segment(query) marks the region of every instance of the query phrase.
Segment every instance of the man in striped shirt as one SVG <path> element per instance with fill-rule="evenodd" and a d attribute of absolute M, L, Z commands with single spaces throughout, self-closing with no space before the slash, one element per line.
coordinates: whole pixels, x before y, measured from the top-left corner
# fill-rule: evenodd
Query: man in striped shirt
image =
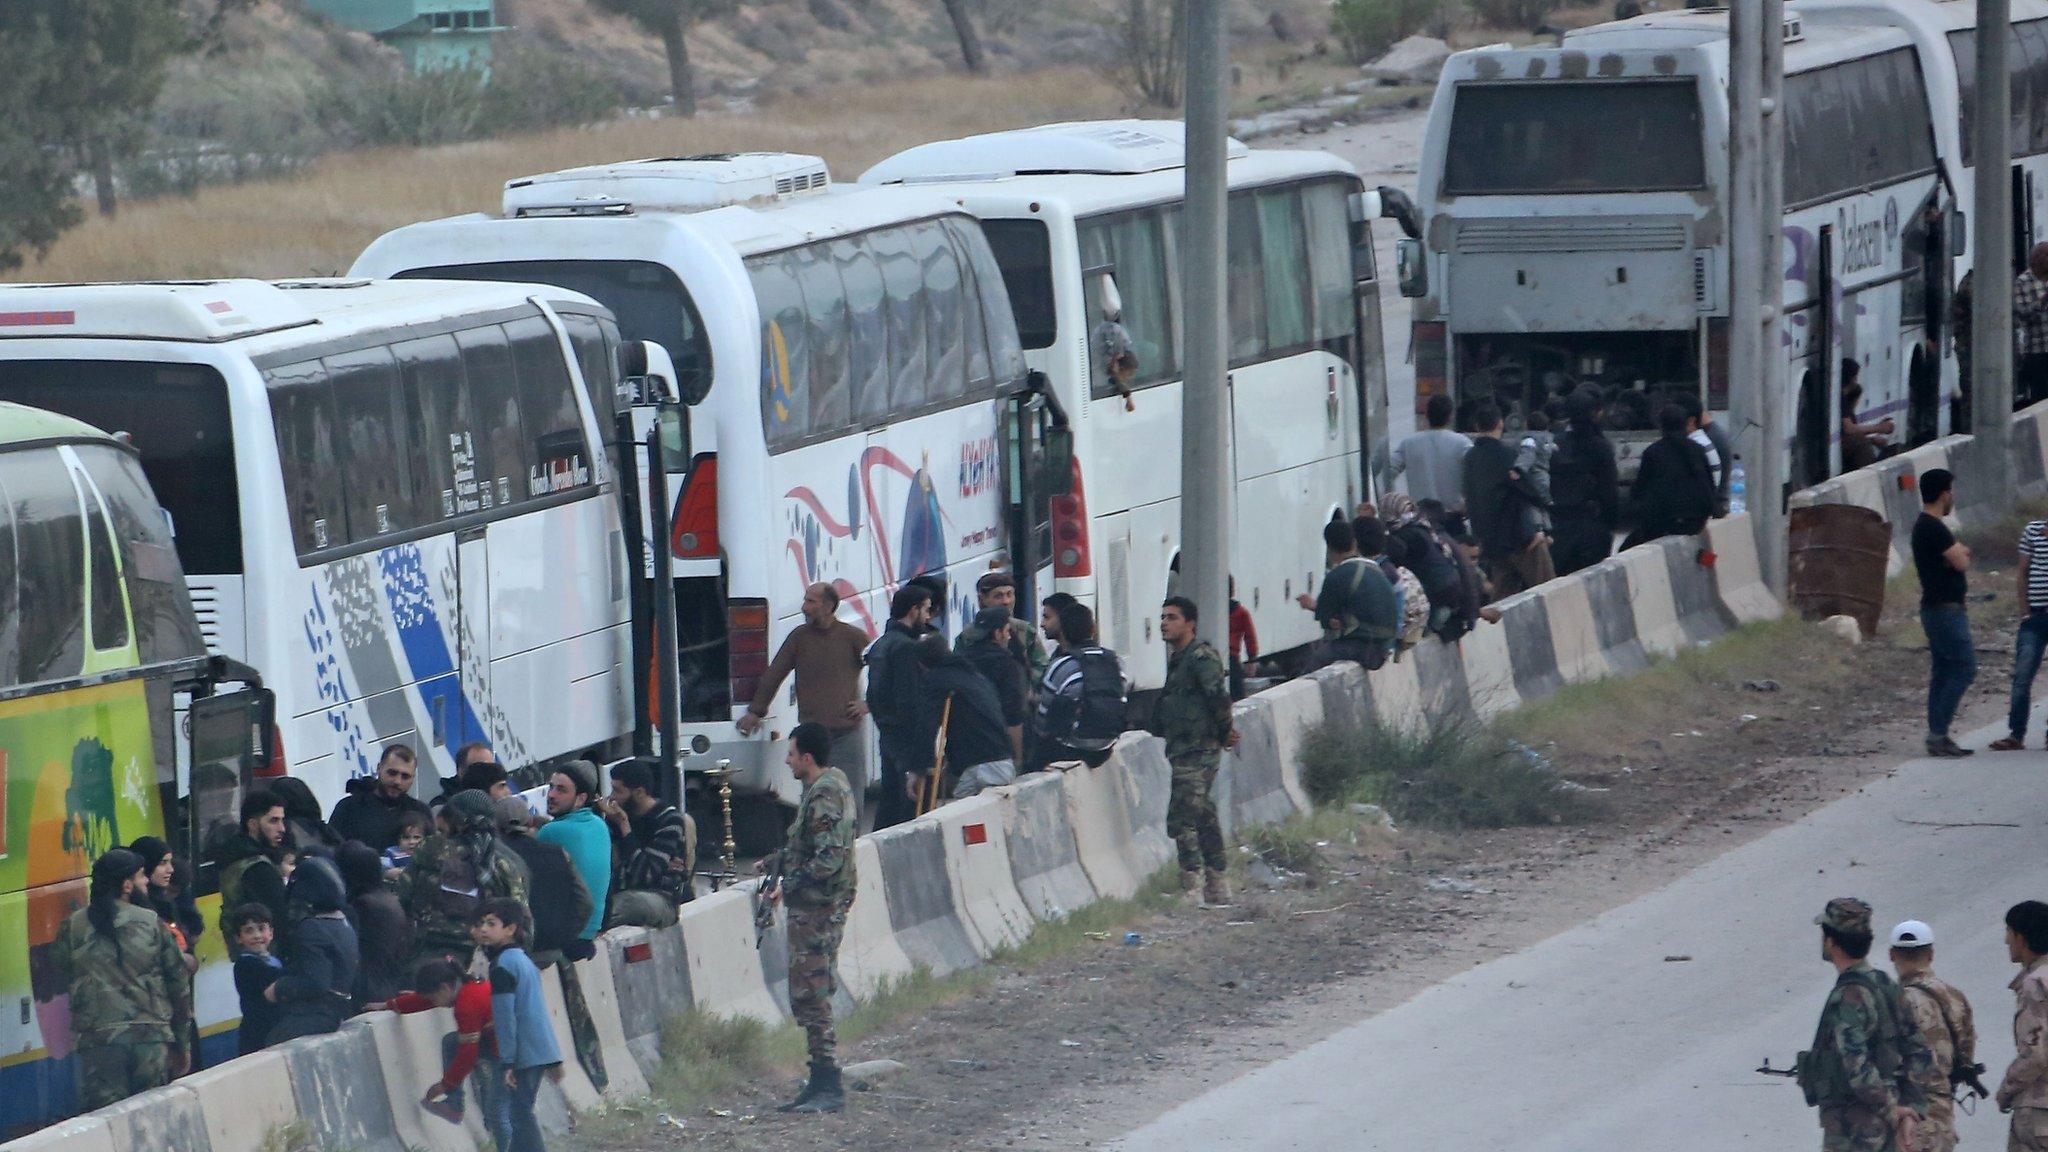
<path fill-rule="evenodd" d="M 2025 602 L 2027 611 L 2019 626 L 2014 652 L 2009 720 L 2009 734 L 1988 746 L 1992 751 L 2015 751 L 2023 748 L 2030 712 L 2032 685 L 2048 647 L 2048 520 L 2036 520 L 2026 525 L 2019 543 L 2018 592 Z"/>

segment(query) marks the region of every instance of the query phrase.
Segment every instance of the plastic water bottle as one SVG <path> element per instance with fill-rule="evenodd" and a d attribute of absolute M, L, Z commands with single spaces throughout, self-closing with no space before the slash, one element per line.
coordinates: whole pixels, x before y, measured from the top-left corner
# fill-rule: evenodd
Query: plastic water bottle
<path fill-rule="evenodd" d="M 1741 464 L 1737 462 L 1734 466 L 1730 480 L 1729 509 L 1731 515 L 1743 514 L 1746 510 L 1745 495 L 1745 473 Z"/>

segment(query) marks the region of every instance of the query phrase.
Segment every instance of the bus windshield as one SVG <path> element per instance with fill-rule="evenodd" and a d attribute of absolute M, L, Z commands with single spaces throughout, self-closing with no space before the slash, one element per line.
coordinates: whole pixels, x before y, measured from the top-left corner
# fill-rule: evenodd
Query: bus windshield
<path fill-rule="evenodd" d="M 240 575 L 243 569 L 237 478 L 225 381 L 213 368 L 136 361 L 23 360 L 0 362 L 0 399 L 57 412 L 112 433 L 126 433 L 142 457 L 144 474 L 172 523 L 178 556 L 187 575 Z"/>
<path fill-rule="evenodd" d="M 710 342 L 698 311 L 686 288 L 670 269 L 648 261 L 603 260 L 549 260 L 500 262 L 420 268 L 397 273 L 399 279 L 448 279 L 546 284 L 585 294 L 613 311 L 624 339 L 657 343 L 670 353 L 678 376 L 677 385 L 685 395 L 705 393 L 711 385 L 713 368 Z"/>
<path fill-rule="evenodd" d="M 1696 80 L 1686 78 L 1658 81 L 1461 84 L 1456 90 L 1442 189 L 1444 195 L 1668 191 L 1700 188 L 1706 184 L 1702 124 Z"/>

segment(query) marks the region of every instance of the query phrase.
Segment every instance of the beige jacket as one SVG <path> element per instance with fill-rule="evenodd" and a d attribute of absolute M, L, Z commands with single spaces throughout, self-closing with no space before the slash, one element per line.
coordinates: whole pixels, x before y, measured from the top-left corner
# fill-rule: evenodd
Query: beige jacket
<path fill-rule="evenodd" d="M 1997 1102 L 2001 1108 L 2048 1108 L 2048 957 L 2039 957 L 2032 962 L 2009 984 L 2017 996 L 2013 1027 L 2016 1055 L 1997 1091 Z"/>

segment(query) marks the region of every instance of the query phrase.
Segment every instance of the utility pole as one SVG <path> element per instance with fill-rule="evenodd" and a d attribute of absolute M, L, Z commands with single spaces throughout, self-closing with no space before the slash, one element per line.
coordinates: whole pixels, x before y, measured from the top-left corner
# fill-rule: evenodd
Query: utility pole
<path fill-rule="evenodd" d="M 1972 149 L 1975 173 L 1973 239 L 1974 290 L 1972 336 L 1972 430 L 1975 435 L 1974 471 L 1968 483 L 1983 490 L 1973 495 L 2001 512 L 2012 507 L 2010 428 L 2012 409 L 2012 214 L 2010 174 L 2010 0 L 1979 0 L 1977 6 L 1976 75 Z"/>
<path fill-rule="evenodd" d="M 1759 170 L 1762 157 L 1761 76 L 1761 15 L 1757 4 L 1737 1 L 1729 8 L 1729 171 L 1726 213 L 1729 224 L 1729 407 L 1738 456 L 1747 463 L 1747 506 L 1760 553 L 1766 546 L 1764 507 L 1768 502 L 1759 463 L 1773 452 L 1765 433 L 1765 374 L 1762 335 L 1763 288 L 1768 277 L 1760 266 L 1764 252 Z"/>
<path fill-rule="evenodd" d="M 1227 630 L 1228 588 L 1233 462 L 1228 384 L 1226 104 L 1228 84 L 1224 0 L 1189 0 L 1185 92 L 1185 195 L 1182 268 L 1184 369 L 1182 437 L 1181 588 L 1197 605 L 1206 634 L 1220 641 Z"/>
<path fill-rule="evenodd" d="M 1787 433 L 1786 366 L 1782 338 L 1783 269 L 1783 183 L 1785 140 L 1783 108 L 1784 57 L 1784 0 L 1759 0 L 1760 157 L 1757 169 L 1757 207 L 1761 246 L 1761 312 L 1760 441 L 1764 449 L 1749 485 L 1751 514 L 1757 537 L 1761 573 L 1767 586 L 1782 600 L 1788 595 L 1788 530 L 1785 501 L 1788 490 L 1789 440 Z"/>

